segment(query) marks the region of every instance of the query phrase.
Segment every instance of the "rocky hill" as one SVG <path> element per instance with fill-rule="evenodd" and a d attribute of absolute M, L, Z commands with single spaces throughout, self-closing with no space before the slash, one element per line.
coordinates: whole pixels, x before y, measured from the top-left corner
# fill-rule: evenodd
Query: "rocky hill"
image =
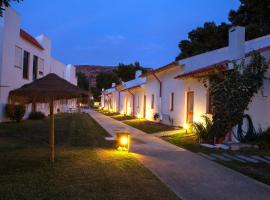
<path fill-rule="evenodd" d="M 80 72 L 84 74 L 87 78 L 89 82 L 90 87 L 95 87 L 96 85 L 96 78 L 99 73 L 104 72 L 112 72 L 115 67 L 111 66 L 105 66 L 87 65 L 75 65 L 76 67 L 76 72 Z"/>

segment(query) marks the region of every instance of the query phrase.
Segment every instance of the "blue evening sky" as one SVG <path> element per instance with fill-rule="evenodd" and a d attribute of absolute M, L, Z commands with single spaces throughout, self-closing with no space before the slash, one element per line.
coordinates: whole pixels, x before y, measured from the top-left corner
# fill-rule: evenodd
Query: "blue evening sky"
<path fill-rule="evenodd" d="M 178 45 L 179 41 L 187 38 L 188 32 L 207 21 L 214 21 L 217 23 L 227 20 L 229 10 L 238 8 L 239 4 L 239 0 L 25 0 L 18 4 L 12 4 L 15 9 L 21 14 L 21 23 L 23 28 L 34 36 L 43 33 L 51 38 L 53 45 L 53 56 L 61 61 L 65 63 L 99 65 L 117 65 L 119 62 L 127 64 L 138 60 L 143 66 L 155 68 L 162 66 L 174 60 L 179 52 Z"/>

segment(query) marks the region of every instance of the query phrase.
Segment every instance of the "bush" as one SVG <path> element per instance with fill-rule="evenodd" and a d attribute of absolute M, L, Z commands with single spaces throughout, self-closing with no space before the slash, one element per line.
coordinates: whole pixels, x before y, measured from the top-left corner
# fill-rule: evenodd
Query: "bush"
<path fill-rule="evenodd" d="M 25 105 L 19 105 L 7 104 L 6 107 L 6 114 L 8 118 L 14 121 L 19 122 L 21 121 L 25 113 L 26 109 L 25 110 Z"/>
<path fill-rule="evenodd" d="M 158 120 L 160 117 L 159 113 L 155 113 L 153 117 L 154 117 L 154 120 Z"/>
<path fill-rule="evenodd" d="M 260 133 L 257 138 L 255 142 L 254 143 L 258 145 L 260 149 L 270 149 L 270 128 L 267 129 L 267 130 Z"/>
<path fill-rule="evenodd" d="M 40 112 L 31 112 L 29 116 L 29 119 L 34 120 L 41 120 L 45 118 L 46 117 L 44 113 Z"/>
<path fill-rule="evenodd" d="M 196 136 L 198 141 L 201 143 L 201 142 L 206 143 L 214 143 L 214 139 L 215 135 L 212 130 L 213 123 L 210 118 L 204 115 L 202 117 L 204 121 L 205 122 L 196 122 L 193 124 L 194 132 Z"/>

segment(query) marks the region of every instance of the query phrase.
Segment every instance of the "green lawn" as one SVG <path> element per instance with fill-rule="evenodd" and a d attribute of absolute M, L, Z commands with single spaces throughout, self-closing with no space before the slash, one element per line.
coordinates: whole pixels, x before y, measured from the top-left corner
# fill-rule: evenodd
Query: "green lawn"
<path fill-rule="evenodd" d="M 195 152 L 212 153 L 216 153 L 218 154 L 223 153 L 227 153 L 232 155 L 236 154 L 247 155 L 266 155 L 270 156 L 270 152 L 266 150 L 254 149 L 243 149 L 239 151 L 228 151 L 217 149 L 212 149 L 200 146 L 196 141 L 195 135 L 190 133 L 186 134 L 186 132 L 182 130 L 177 134 L 172 136 L 164 137 L 162 138 L 165 140 L 171 143 L 189 150 Z M 236 161 L 234 161 L 226 162 L 218 160 L 217 162 L 228 167 L 240 172 L 246 175 L 254 178 L 265 183 L 270 185 L 270 165 L 268 164 L 261 163 L 261 162 L 257 164 L 248 163 L 244 164 L 240 162 Z"/>
<path fill-rule="evenodd" d="M 149 171 L 140 164 L 131 153 L 121 152 L 112 149 L 110 143 L 104 140 L 104 136 L 108 135 L 106 131 L 99 126 L 92 118 L 85 114 L 62 114 L 56 116 L 56 160 L 54 165 L 50 164 L 49 159 L 48 137 L 49 133 L 49 125 L 48 120 L 34 121 L 26 121 L 19 123 L 0 123 L 0 199 L 99 199 L 103 200 L 112 199 L 138 199 L 143 200 L 154 199 L 176 199 L 178 198 Z"/>
<path fill-rule="evenodd" d="M 150 134 L 159 132 L 166 131 L 175 130 L 175 128 L 171 126 L 166 125 L 159 123 L 154 122 L 144 119 L 139 119 L 134 117 L 121 114 L 117 113 L 111 113 L 103 111 L 100 112 L 115 119 L 135 128 L 136 128 Z"/>

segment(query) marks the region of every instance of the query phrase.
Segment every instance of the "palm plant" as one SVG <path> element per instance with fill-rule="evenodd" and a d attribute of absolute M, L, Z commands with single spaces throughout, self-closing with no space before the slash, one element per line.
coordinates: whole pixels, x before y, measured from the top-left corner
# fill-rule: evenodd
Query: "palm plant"
<path fill-rule="evenodd" d="M 195 135 L 196 135 L 197 139 L 200 143 L 204 142 L 209 143 L 213 143 L 214 141 L 214 136 L 215 136 L 212 130 L 213 123 L 211 119 L 207 116 L 205 115 L 200 116 L 203 118 L 203 122 L 194 122 L 193 126 Z"/>

